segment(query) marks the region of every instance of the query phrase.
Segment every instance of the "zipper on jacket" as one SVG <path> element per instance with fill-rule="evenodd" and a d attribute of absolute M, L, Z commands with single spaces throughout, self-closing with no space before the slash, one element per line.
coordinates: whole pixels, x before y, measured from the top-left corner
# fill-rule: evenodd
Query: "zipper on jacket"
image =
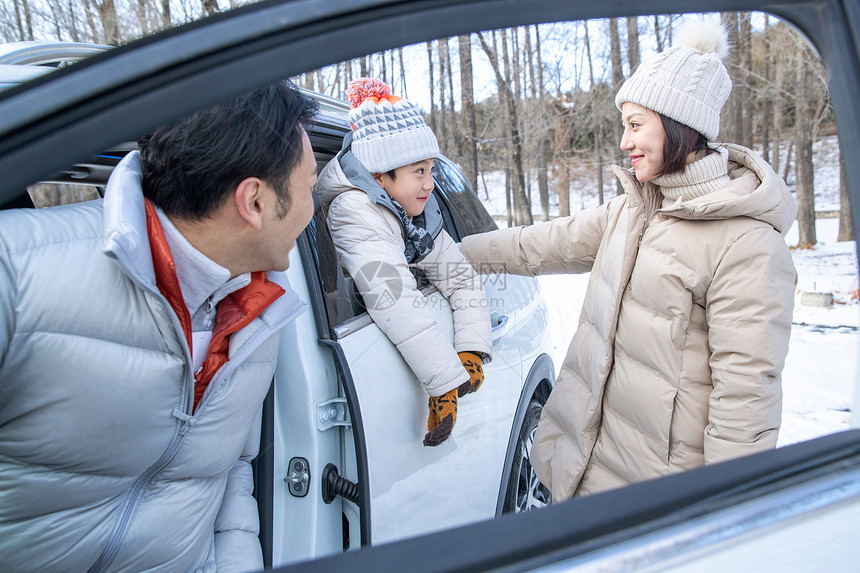
<path fill-rule="evenodd" d="M 126 531 L 132 515 L 136 507 L 143 489 L 151 478 L 168 464 L 176 454 L 185 435 L 195 419 L 187 414 L 177 407 L 172 414 L 182 422 L 169 447 L 156 462 L 139 477 L 132 487 L 126 504 L 126 508 L 109 541 L 96 563 L 89 569 L 89 573 L 97 573 L 105 570 L 115 556 Z"/>
<path fill-rule="evenodd" d="M 193 401 L 193 374 L 189 375 L 192 362 L 190 351 L 183 336 L 178 336 L 184 351 L 187 364 L 183 396 L 183 408 L 174 408 L 172 415 L 180 420 L 181 424 L 171 443 L 161 457 L 140 476 L 132 486 L 125 510 L 107 544 L 95 564 L 89 569 L 87 573 L 100 573 L 109 566 L 116 554 L 123 539 L 133 512 L 146 485 L 152 477 L 166 467 L 176 454 L 184 437 L 197 418 L 187 413 Z M 250 337 L 237 355 L 220 369 L 216 375 L 215 386 L 229 373 L 233 372 L 259 345 L 263 339 L 295 319 L 306 307 L 298 303 L 291 313 L 269 328 L 264 327 Z M 167 309 L 177 333 L 183 332 L 176 315 L 169 303 L 160 292 L 145 287 L 143 288 L 155 296 Z M 214 385 L 211 382 L 205 396 L 206 402 Z M 201 401 L 198 407 L 198 412 L 205 402 Z M 232 362 L 232 368 L 224 368 Z"/>

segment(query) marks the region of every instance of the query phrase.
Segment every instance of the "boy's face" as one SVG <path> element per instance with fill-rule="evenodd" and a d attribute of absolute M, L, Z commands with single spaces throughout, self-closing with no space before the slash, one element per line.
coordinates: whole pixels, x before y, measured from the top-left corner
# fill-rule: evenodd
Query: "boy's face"
<path fill-rule="evenodd" d="M 397 168 L 394 173 L 395 177 L 391 177 L 386 173 L 379 173 L 373 174 L 374 178 L 387 193 L 403 207 L 409 217 L 414 217 L 422 213 L 434 188 L 432 173 L 435 162 L 435 158 L 430 158 L 415 163 Z"/>

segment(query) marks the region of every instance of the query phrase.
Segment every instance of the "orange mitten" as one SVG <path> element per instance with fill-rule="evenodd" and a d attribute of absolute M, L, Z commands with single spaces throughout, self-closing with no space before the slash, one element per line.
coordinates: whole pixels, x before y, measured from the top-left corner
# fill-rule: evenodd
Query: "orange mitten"
<path fill-rule="evenodd" d="M 480 355 L 473 352 L 466 351 L 457 353 L 464 367 L 470 376 L 470 379 L 459 386 L 458 391 L 458 396 L 462 398 L 466 395 L 478 390 L 483 383 L 484 377 L 482 366 L 482 359 Z"/>
<path fill-rule="evenodd" d="M 423 442 L 425 446 L 437 446 L 446 440 L 449 436 L 453 428 L 457 415 L 457 397 L 458 389 L 454 389 L 438 397 L 431 396 L 429 399 L 428 433 L 426 434 Z"/>

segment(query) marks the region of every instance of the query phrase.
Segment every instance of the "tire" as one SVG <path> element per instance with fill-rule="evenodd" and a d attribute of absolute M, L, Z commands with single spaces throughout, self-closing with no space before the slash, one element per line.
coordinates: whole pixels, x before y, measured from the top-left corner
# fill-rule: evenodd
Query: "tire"
<path fill-rule="evenodd" d="M 545 507 L 551 503 L 551 492 L 538 480 L 530 461 L 530 454 L 535 432 L 543 409 L 543 404 L 537 400 L 533 398 L 528 405 L 519 434 L 508 482 L 508 487 L 503 508 L 503 513 L 517 513 Z"/>

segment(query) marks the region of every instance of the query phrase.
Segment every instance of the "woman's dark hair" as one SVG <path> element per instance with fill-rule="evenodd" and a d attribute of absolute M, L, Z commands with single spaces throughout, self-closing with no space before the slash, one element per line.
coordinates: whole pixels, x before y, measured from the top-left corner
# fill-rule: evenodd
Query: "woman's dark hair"
<path fill-rule="evenodd" d="M 299 164 L 303 153 L 303 127 L 310 122 L 318 109 L 315 101 L 304 95 L 292 84 L 285 82 L 270 85 L 221 104 L 210 107 L 158 128 L 140 141 L 144 196 L 170 215 L 199 220 L 208 216 L 223 203 L 240 182 L 249 177 L 257 177 L 271 184 L 278 196 L 278 215 L 282 217 L 288 210 L 290 199 L 287 183 L 292 170 Z"/>
<path fill-rule="evenodd" d="M 662 114 L 658 113 L 665 133 L 665 138 L 663 148 L 663 165 L 656 177 L 670 174 L 683 172 L 686 166 L 686 160 L 689 154 L 702 151 L 707 155 L 716 151 L 710 146 L 706 137 L 697 131 Z"/>

